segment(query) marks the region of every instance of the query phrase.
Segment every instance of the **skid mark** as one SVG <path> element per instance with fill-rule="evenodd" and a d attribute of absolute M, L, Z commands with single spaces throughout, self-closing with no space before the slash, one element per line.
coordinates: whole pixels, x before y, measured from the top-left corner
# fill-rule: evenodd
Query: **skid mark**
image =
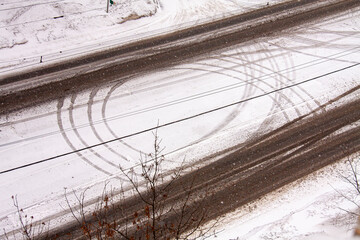
<path fill-rule="evenodd" d="M 62 135 L 62 136 L 70 148 L 74 151 L 76 151 L 77 150 L 70 140 L 67 136 L 63 126 L 62 119 L 62 115 L 61 117 L 62 112 L 62 108 L 64 103 L 64 99 L 63 98 L 58 100 L 57 109 L 58 109 L 57 114 L 57 120 L 60 131 Z M 79 152 L 76 152 L 77 155 L 85 162 L 95 169 L 109 176 L 112 176 L 113 174 L 101 168 L 94 164 L 88 159 Z"/>
<path fill-rule="evenodd" d="M 250 61 L 244 60 L 251 66 L 257 66 L 256 70 L 262 74 L 259 79 L 265 79 L 259 81 L 273 89 L 280 88 L 287 85 L 287 82 L 293 83 L 292 78 L 296 80 L 295 71 L 290 71 L 295 68 L 291 62 L 289 67 L 287 60 L 292 58 L 283 58 L 283 60 L 287 65 L 286 69 L 287 69 L 291 70 L 287 72 L 289 75 L 292 74 L 293 76 L 287 76 L 281 72 L 281 70 L 278 64 L 272 56 L 265 51 L 263 52 L 271 65 L 270 67 L 256 63 L 259 61 L 254 61 L 248 62 Z M 279 93 L 279 98 L 284 100 L 292 105 L 298 116 L 302 115 L 300 112 L 295 106 L 295 105 L 289 97 L 282 93 Z M 270 79 L 271 78 L 276 79 L 276 83 L 275 87 L 267 83 L 266 79 Z M 290 87 L 290 91 L 292 92 L 302 100 L 305 101 L 305 99 L 294 89 Z M 230 56 L 234 59 L 241 59 L 240 54 L 236 56 Z M 268 73 L 260 69 L 268 70 L 271 73 Z M 309 109 L 312 110 L 312 108 L 308 105 Z"/>
<path fill-rule="evenodd" d="M 259 132 L 265 132 L 265 130 L 269 128 L 268 122 L 271 121 L 270 116 L 274 115 L 278 109 L 280 109 L 284 117 L 288 122 L 290 118 L 287 113 L 283 109 L 283 108 L 280 103 L 280 98 L 282 97 L 278 94 L 274 94 L 276 95 L 273 98 L 273 103 L 267 114 L 266 118 L 265 116 L 265 121 L 261 123 L 254 133 L 254 135 Z M 241 61 L 246 65 L 244 66 L 251 66 L 258 62 L 258 58 L 260 57 L 254 54 L 244 54 L 238 49 L 235 54 L 230 55 L 230 57 L 237 59 Z M 256 73 L 259 73 L 259 70 L 253 67 L 247 67 L 244 69 L 250 68 L 251 70 L 251 75 L 249 75 L 250 81 L 255 82 L 259 80 L 253 80 L 252 76 L 256 76 Z M 275 56 L 273 54 L 273 58 L 282 56 L 282 54 Z M 269 74 L 264 72 L 262 73 L 266 75 L 264 76 L 269 76 Z M 262 60 L 269 60 L 266 58 Z M 267 79 L 265 77 L 264 81 Z M 262 59 L 262 55 L 260 58 Z"/>
<path fill-rule="evenodd" d="M 96 129 L 93 123 L 92 114 L 92 108 L 94 100 L 94 98 L 99 90 L 100 89 L 99 87 L 92 90 L 89 97 L 87 113 L 90 126 L 93 132 L 96 137 L 100 142 L 104 142 L 104 141 L 99 134 Z M 118 157 L 124 160 L 129 161 L 127 158 L 116 151 L 107 144 L 106 143 L 102 145 Z"/>
<path fill-rule="evenodd" d="M 229 71 L 229 70 L 233 71 L 233 68 L 226 68 L 215 65 L 209 64 L 204 64 L 197 64 L 206 67 L 201 68 L 185 68 L 190 69 L 198 71 L 206 71 L 206 72 L 210 71 L 215 74 L 219 74 L 234 79 L 244 84 L 239 85 L 241 86 L 245 86 L 246 91 L 243 92 L 243 96 L 239 99 L 245 100 L 254 94 L 255 89 L 260 89 L 264 94 L 267 91 L 255 84 L 248 78 L 252 78 L 253 75 L 246 75 L 247 79 L 242 79 L 238 77 L 236 73 L 239 73 L 239 71 L 235 71 L 235 74 L 229 73 L 225 73 L 224 71 Z M 223 121 L 216 127 L 203 136 L 199 139 L 190 144 L 195 144 L 200 142 L 206 139 L 215 134 L 225 127 L 240 114 L 242 110 L 247 104 L 243 103 L 238 105 L 233 111 L 225 116 Z M 270 95 L 267 97 L 271 98 L 274 105 L 278 104 L 276 98 Z M 207 66 L 208 67 L 219 68 L 223 71 L 217 71 L 208 70 Z"/>
<path fill-rule="evenodd" d="M 108 119 L 106 116 L 106 110 L 107 104 L 110 98 L 112 93 L 123 84 L 123 82 L 119 82 L 113 86 L 108 92 L 106 96 L 103 101 L 101 112 L 104 123 L 109 132 L 111 133 L 114 138 L 119 138 L 119 137 L 111 128 L 108 123 Z M 139 153 L 141 153 L 141 151 L 132 146 L 128 144 L 124 141 L 123 140 L 119 140 L 119 142 L 130 149 L 135 151 Z"/>
<path fill-rule="evenodd" d="M 89 146 L 86 142 L 81 136 L 78 131 L 75 124 L 73 116 L 73 107 L 76 99 L 76 95 L 74 93 L 71 98 L 71 102 L 69 108 L 68 107 L 69 114 L 69 118 L 71 126 L 73 130 L 73 131 L 82 144 L 86 147 L 90 147 Z M 90 148 L 89 151 L 94 155 L 99 158 L 103 161 L 112 166 L 118 169 L 118 165 L 108 160 L 95 151 L 94 149 Z"/>

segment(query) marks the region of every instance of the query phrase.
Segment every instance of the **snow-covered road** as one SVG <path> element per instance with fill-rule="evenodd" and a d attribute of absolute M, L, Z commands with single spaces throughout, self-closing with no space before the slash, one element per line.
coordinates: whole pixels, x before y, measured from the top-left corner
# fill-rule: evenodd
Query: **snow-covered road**
<path fill-rule="evenodd" d="M 318 107 L 324 103 L 359 84 L 358 73 L 360 69 L 360 14 L 358 8 L 319 23 L 302 26 L 276 36 L 238 45 L 232 49 L 210 54 L 202 59 L 132 79 L 126 82 L 117 82 L 63 99 L 0 117 L 0 207 L 0 228 L 10 230 L 18 225 L 11 197 L 17 195 L 21 206 L 37 219 L 58 217 L 63 213 L 64 199 L 64 187 L 81 192 L 90 186 L 89 199 L 95 197 L 103 187 L 103 181 L 107 180 L 114 186 L 118 184 L 119 166 L 130 168 L 136 165 L 141 152 L 152 152 L 153 131 L 158 125 L 158 132 L 164 146 L 169 168 L 176 166 L 185 158 L 187 163 L 193 163 L 201 158 L 238 144 L 275 128 Z M 44 61 L 56 60 L 129 41 L 135 38 L 147 37 L 212 19 L 233 11 L 237 13 L 264 4 L 264 1 L 223 1 L 222 8 L 213 9 L 221 1 L 161 1 L 161 9 L 154 16 L 120 24 L 125 30 L 118 32 L 119 25 L 109 24 L 104 32 L 90 32 L 90 28 L 75 33 L 65 30 L 67 35 L 50 42 L 36 41 L 27 38 L 26 34 L 19 26 L 29 27 L 30 23 L 16 23 L 19 30 L 24 37 L 14 39 L 26 40 L 26 44 L 2 48 L 0 60 L 3 73 L 8 71 L 38 64 L 39 56 L 43 56 Z M 10 8 L 21 7 L 23 3 L 12 4 Z M 351 96 L 359 98 L 358 90 Z M 58 218 L 53 224 L 67 219 Z M 102 19 L 103 12 L 94 19 Z M 47 34 L 51 26 L 42 30 Z M 7 28 L 2 25 L 1 34 Z M 97 145 L 108 140 L 107 144 Z M 7 5 L 1 5 L 3 11 Z"/>
<path fill-rule="evenodd" d="M 17 195 L 21 206 L 37 218 L 52 217 L 62 212 L 64 188 L 80 191 L 90 187 L 89 198 L 95 197 L 102 189 L 104 179 L 115 185 L 118 181 L 119 166 L 130 168 L 135 166 L 141 152 L 152 152 L 152 130 L 158 126 L 158 133 L 162 140 L 169 167 L 173 167 L 185 158 L 188 164 L 203 157 L 250 139 L 257 134 L 265 133 L 320 106 L 324 103 L 359 84 L 357 73 L 360 69 L 360 49 L 359 44 L 360 14 L 356 9 L 319 23 L 302 26 L 276 36 L 238 45 L 233 49 L 210 54 L 199 60 L 180 65 L 123 82 L 118 82 L 53 102 L 0 117 L 0 153 L 3 160 L 0 165 L 0 226 L 10 230 L 18 224 L 11 199 L 11 195 Z M 355 92 L 353 97 L 359 97 L 359 92 Z M 105 141 L 110 143 L 95 146 Z"/>

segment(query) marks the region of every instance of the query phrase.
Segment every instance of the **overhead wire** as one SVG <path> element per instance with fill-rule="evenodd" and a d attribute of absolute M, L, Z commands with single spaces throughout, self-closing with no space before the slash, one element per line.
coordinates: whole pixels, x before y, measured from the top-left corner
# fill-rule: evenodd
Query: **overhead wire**
<path fill-rule="evenodd" d="M 44 159 L 26 164 L 16 167 L 1 171 L 0 170 L 0 174 L 3 174 L 15 171 L 21 169 L 36 165 L 54 160 L 63 157 L 101 146 L 107 144 L 135 136 L 148 132 L 149 132 L 175 124 L 199 117 L 204 115 L 219 111 L 242 103 L 256 99 L 287 89 L 306 83 L 316 80 L 320 78 L 344 71 L 348 69 L 353 68 L 360 65 L 360 63 L 356 63 L 351 65 L 316 76 L 290 85 L 286 86 L 261 94 L 242 100 L 237 101 L 229 104 L 196 114 L 187 117 L 149 128 L 133 133 L 116 138 L 99 143 L 95 144 L 82 148 L 76 149 L 78 150 L 68 152 Z"/>
<path fill-rule="evenodd" d="M 194 100 L 216 94 L 235 89 L 243 86 L 245 84 L 242 82 L 236 83 L 224 86 L 214 89 L 206 91 L 189 96 L 155 105 L 125 113 L 115 115 L 110 117 L 106 119 L 107 122 L 112 121 L 131 116 L 148 112 L 186 102 Z M 304 69 L 308 67 L 324 63 L 330 61 L 342 61 L 339 57 L 344 57 L 349 55 L 360 51 L 360 47 L 354 47 L 356 48 L 349 49 L 318 59 L 310 61 L 275 72 L 269 73 L 261 77 L 261 80 L 266 80 L 277 74 L 284 74 L 290 71 L 299 70 Z M 54 135 L 59 133 L 61 131 L 55 131 L 48 133 L 39 135 L 29 138 L 3 144 L 0 144 L 0 147 L 8 146 L 29 140 L 32 140 L 45 137 Z M 87 124 L 77 125 L 77 129 L 88 127 L 91 124 Z M 104 122 L 103 118 L 102 120 L 94 121 L 92 125 L 100 124 Z M 8 122 L 5 124 L 0 124 L 3 127 L 7 125 L 14 124 L 14 122 Z M 69 131 L 73 130 L 73 128 L 69 128 L 64 131 Z M 260 80 L 254 80 L 253 83 L 260 81 Z M 350 63 L 358 63 L 356 62 L 347 62 Z M 183 69 L 181 68 L 173 68 L 176 69 Z"/>

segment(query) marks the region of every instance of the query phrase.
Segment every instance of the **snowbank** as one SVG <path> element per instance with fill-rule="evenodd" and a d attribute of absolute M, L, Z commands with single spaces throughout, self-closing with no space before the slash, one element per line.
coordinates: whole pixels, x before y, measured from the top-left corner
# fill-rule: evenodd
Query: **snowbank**
<path fill-rule="evenodd" d="M 109 33 L 122 31 L 120 24 L 127 21 L 154 15 L 159 10 L 159 5 L 157 0 L 115 0 L 113 4 L 109 6 L 109 13 L 106 12 L 107 6 L 106 0 L 71 0 L 39 1 L 34 0 L 24 2 L 2 3 L 0 6 L 0 67 L 4 67 L 18 64 L 24 62 L 29 58 L 37 58 L 41 55 L 56 52 L 61 53 L 64 48 L 69 48 L 80 45 L 85 45 L 89 41 L 101 38 L 109 29 Z M 15 47 L 26 44 L 27 45 L 19 48 Z"/>
<path fill-rule="evenodd" d="M 103 28 L 110 25 L 115 25 L 133 19 L 152 15 L 156 13 L 158 6 L 156 0 L 117 0 L 110 6 L 108 15 L 106 12 L 106 0 L 97 0 L 93 1 L 87 0 L 63 1 L 39 2 L 32 1 L 24 3 L 2 3 L 1 8 L 2 13 L 0 19 L 1 24 L 0 45 L 0 49 L 7 48 L 11 48 L 17 45 L 29 42 L 29 44 L 40 44 L 59 39 L 82 36 L 84 34 L 86 41 L 86 34 L 89 32 L 99 31 Z"/>

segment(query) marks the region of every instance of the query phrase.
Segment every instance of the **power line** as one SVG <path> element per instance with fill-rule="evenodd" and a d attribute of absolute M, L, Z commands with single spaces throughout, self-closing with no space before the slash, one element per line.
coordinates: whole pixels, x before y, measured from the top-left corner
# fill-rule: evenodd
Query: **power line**
<path fill-rule="evenodd" d="M 113 116 L 106 119 L 108 122 L 111 121 L 130 116 L 155 110 L 166 107 L 200 98 L 231 90 L 243 86 L 244 82 L 234 84 L 222 86 L 222 87 L 199 93 L 186 97 L 174 100 L 160 104 L 129 112 Z M 297 65 L 274 72 L 272 72 L 260 77 L 258 80 L 252 81 L 253 84 L 259 81 L 264 81 L 267 79 L 271 78 L 276 74 L 284 74 L 291 70 L 291 71 L 303 69 L 307 68 L 307 67 L 316 65 L 333 60 L 340 61 L 340 57 L 348 56 L 350 54 L 360 51 L 360 47 L 357 47 L 350 49 L 326 56 L 322 59 L 318 59 L 310 61 Z M 50 136 L 57 134 L 62 131 L 53 131 L 53 132 L 42 134 L 19 140 L 2 144 L 0 144 L 0 147 L 2 147 L 18 143 L 45 137 Z M 79 129 L 90 126 L 90 124 L 83 124 L 76 126 L 76 129 Z M 92 125 L 96 125 L 104 122 L 104 120 L 99 120 L 91 123 Z M 0 125 L 0 127 L 9 125 L 14 123 L 12 122 L 8 122 Z M 68 128 L 63 131 L 66 132 L 75 129 L 73 128 Z M 202 69 L 191 68 L 189 69 L 194 70 L 206 71 Z M 358 63 L 355 61 L 347 61 L 347 63 Z M 183 69 L 181 68 L 174 68 L 177 69 Z"/>
<path fill-rule="evenodd" d="M 4 174 L 10 172 L 20 169 L 35 165 L 53 160 L 90 149 L 114 142 L 128 138 L 148 132 L 153 131 L 157 129 L 165 127 L 192 119 L 211 113 L 227 108 L 234 106 L 238 104 L 253 100 L 259 98 L 293 87 L 309 82 L 316 80 L 323 77 L 327 76 L 349 69 L 360 65 L 360 62 L 352 65 L 339 69 L 302 81 L 277 89 L 255 96 L 216 108 L 200 113 L 184 118 L 173 121 L 160 125 L 130 134 L 120 137 L 89 146 L 75 150 L 75 151 L 68 152 L 48 158 L 37 161 L 6 170 L 0 172 L 0 174 Z"/>

